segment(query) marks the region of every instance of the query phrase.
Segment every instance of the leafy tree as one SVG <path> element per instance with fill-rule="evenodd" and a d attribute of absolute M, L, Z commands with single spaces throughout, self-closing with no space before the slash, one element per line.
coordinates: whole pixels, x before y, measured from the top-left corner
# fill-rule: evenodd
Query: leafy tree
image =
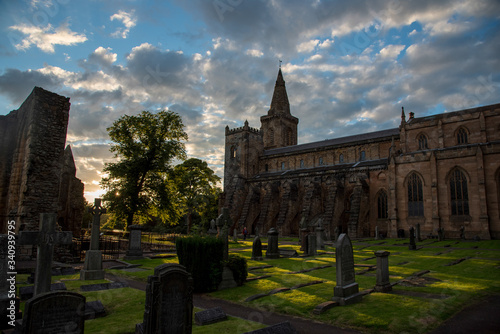
<path fill-rule="evenodd" d="M 125 115 L 116 121 L 107 130 L 111 139 L 114 143 L 110 150 L 119 161 L 105 164 L 104 172 L 109 175 L 102 179 L 101 184 L 107 191 L 103 198 L 107 202 L 109 211 L 115 214 L 117 218 L 126 220 L 128 226 L 134 223 L 134 217 L 137 216 L 135 220 L 143 221 L 149 217 L 159 217 L 163 221 L 175 221 L 178 214 L 177 203 L 172 195 L 172 182 L 169 178 L 173 162 L 177 159 L 183 160 L 186 156 L 183 140 L 187 140 L 188 136 L 185 132 L 181 117 L 176 113 L 169 111 L 162 111 L 155 114 L 148 111 L 144 111 L 136 116 Z"/>
<path fill-rule="evenodd" d="M 197 214 L 203 216 L 209 212 L 216 203 L 213 198 L 218 197 L 219 189 L 216 184 L 221 180 L 208 165 L 206 162 L 195 158 L 191 158 L 174 167 L 173 173 L 178 195 L 183 204 L 183 208 L 187 218 L 187 232 L 190 233 L 193 221 L 193 214 Z"/>

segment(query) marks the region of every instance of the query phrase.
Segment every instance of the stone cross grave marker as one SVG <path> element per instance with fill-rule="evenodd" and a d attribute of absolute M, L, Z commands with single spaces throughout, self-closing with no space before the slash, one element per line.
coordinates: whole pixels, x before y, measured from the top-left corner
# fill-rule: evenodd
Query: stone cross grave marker
<path fill-rule="evenodd" d="M 414 227 L 411 227 L 409 231 L 410 235 L 410 237 L 409 250 L 416 250 L 415 237 L 415 231 Z"/>
<path fill-rule="evenodd" d="M 21 312 L 19 311 L 20 299 L 14 296 L 9 296 L 9 294 L 12 290 L 15 291 L 15 287 L 16 277 L 14 272 L 15 270 L 14 266 L 10 267 L 9 263 L 12 259 L 9 258 L 8 245 L 9 235 L 0 234 L 0 308 L 0 330 L 11 328 L 9 322 L 13 323 L 17 319 L 21 318 Z M 11 300 L 13 300 L 13 305 L 11 304 Z"/>
<path fill-rule="evenodd" d="M 333 301 L 337 302 L 341 305 L 345 305 L 360 301 L 362 296 L 359 292 L 359 288 L 358 283 L 355 282 L 355 276 L 354 263 L 353 250 L 351 241 L 348 235 L 344 233 L 341 233 L 336 244 L 336 285 L 334 288 L 334 294 Z"/>
<path fill-rule="evenodd" d="M 91 236 L 90 249 L 86 252 L 84 266 L 80 273 L 80 280 L 93 280 L 104 279 L 104 271 L 102 265 L 102 253 L 99 249 L 100 229 L 100 216 L 105 213 L 106 213 L 106 209 L 101 206 L 101 198 L 95 198 L 93 207 L 89 209 L 89 213 L 93 214 L 93 221 L 92 225 Z"/>
<path fill-rule="evenodd" d="M 374 253 L 377 258 L 376 273 L 376 282 L 375 291 L 380 292 L 388 292 L 392 290 L 392 286 L 389 279 L 389 268 L 388 257 L 391 253 L 387 251 L 375 251 Z"/>
<path fill-rule="evenodd" d="M 142 234 L 142 226 L 138 225 L 131 225 L 127 228 L 130 230 L 129 239 L 129 246 L 125 257 L 123 258 L 126 260 L 134 260 L 143 258 L 143 254 L 141 242 Z"/>
<path fill-rule="evenodd" d="M 219 232 L 219 238 L 221 238 L 224 242 L 225 246 L 224 247 L 224 260 L 227 261 L 228 259 L 228 230 L 230 225 L 232 225 L 231 219 L 229 213 L 229 209 L 227 208 L 222 208 L 222 212 L 217 219 L 216 224 L 218 228 Z"/>
<path fill-rule="evenodd" d="M 27 301 L 25 305 L 25 315 L 22 321 L 21 333 L 84 333 L 85 305 L 85 297 L 75 292 L 61 291 L 56 292 L 49 292 L 40 294 Z"/>
<path fill-rule="evenodd" d="M 155 268 L 154 275 L 148 277 L 148 283 L 146 287 L 146 293 L 145 310 L 143 323 L 136 325 L 136 334 L 168 333 L 191 333 L 192 329 L 193 297 L 193 281 L 191 275 L 186 271 L 184 266 L 177 264 L 164 264 Z"/>
<path fill-rule="evenodd" d="M 272 259 L 279 258 L 280 256 L 278 246 L 278 232 L 275 228 L 271 228 L 268 232 L 267 234 L 268 238 L 268 243 L 266 253 L 266 258 L 270 258 Z"/>
<path fill-rule="evenodd" d="M 263 260 L 262 253 L 262 244 L 259 236 L 258 233 L 254 239 L 252 247 L 252 255 L 251 259 L 254 260 L 260 261 Z"/>
<path fill-rule="evenodd" d="M 37 257 L 35 281 L 34 296 L 46 292 L 50 292 L 51 278 L 51 270 L 54 246 L 57 245 L 67 245 L 72 243 L 72 232 L 58 232 L 55 230 L 56 224 L 56 214 L 48 213 L 42 213 L 40 216 L 40 231 L 21 231 L 19 234 L 19 245 L 37 245 Z"/>

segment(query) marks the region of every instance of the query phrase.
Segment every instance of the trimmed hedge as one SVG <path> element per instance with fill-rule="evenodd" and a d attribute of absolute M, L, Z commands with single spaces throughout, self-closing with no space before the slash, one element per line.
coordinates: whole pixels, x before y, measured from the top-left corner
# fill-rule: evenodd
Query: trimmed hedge
<path fill-rule="evenodd" d="M 241 286 L 245 282 L 248 275 L 248 272 L 247 263 L 246 259 L 238 255 L 231 254 L 228 257 L 228 259 L 225 263 L 233 273 L 233 276 L 238 286 Z"/>
<path fill-rule="evenodd" d="M 191 236 L 191 237 L 176 238 L 176 248 L 179 261 L 179 264 L 185 266 L 187 271 L 192 275 L 195 292 L 207 292 L 217 290 L 218 286 L 222 279 L 222 266 L 224 247 L 224 242 L 218 238 L 209 237 Z"/>

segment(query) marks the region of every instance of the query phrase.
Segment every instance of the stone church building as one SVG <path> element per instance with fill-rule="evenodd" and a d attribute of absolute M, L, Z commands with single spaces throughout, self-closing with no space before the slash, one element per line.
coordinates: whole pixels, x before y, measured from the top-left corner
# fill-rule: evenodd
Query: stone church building
<path fill-rule="evenodd" d="M 264 234 L 273 226 L 283 235 L 298 235 L 302 227 L 312 230 L 321 224 L 328 236 L 332 237 L 335 231 L 346 232 L 352 237 L 373 237 L 377 226 L 378 232 L 394 238 L 401 232 L 419 224 L 422 236 L 437 235 L 437 230 L 443 228 L 446 237 L 460 237 L 460 228 L 464 226 L 466 238 L 492 239 L 500 236 L 500 104 L 491 105 L 418 118 L 411 112 L 407 117 L 403 108 L 399 128 L 303 144 L 297 144 L 297 128 L 299 120 L 291 114 L 285 83 L 280 68 L 269 111 L 261 119 L 260 129 L 250 127 L 247 120 L 241 128 L 225 129 L 225 152 L 224 191 L 220 205 L 230 209 L 235 228 L 240 230 L 245 226 L 252 232 Z"/>

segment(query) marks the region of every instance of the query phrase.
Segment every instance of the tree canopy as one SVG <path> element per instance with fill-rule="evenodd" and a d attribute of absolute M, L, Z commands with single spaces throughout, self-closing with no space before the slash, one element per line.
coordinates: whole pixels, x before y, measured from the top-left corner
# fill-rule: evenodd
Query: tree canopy
<path fill-rule="evenodd" d="M 192 224 L 192 216 L 195 212 L 200 215 L 209 215 L 210 208 L 214 206 L 213 199 L 217 197 L 219 188 L 216 186 L 220 179 L 208 165 L 206 162 L 195 158 L 191 158 L 174 167 L 173 172 L 173 180 L 176 186 L 176 191 L 181 200 L 183 208 L 187 218 L 187 224 L 188 234 L 191 230 Z"/>
<path fill-rule="evenodd" d="M 144 111 L 136 116 L 124 115 L 116 121 L 107 130 L 113 143 L 111 150 L 119 161 L 106 164 L 103 172 L 109 174 L 101 180 L 102 187 L 107 191 L 104 198 L 110 211 L 120 218 L 127 220 L 127 226 L 133 224 L 135 214 L 141 217 L 150 216 L 158 217 L 162 220 L 176 221 L 180 214 L 173 192 L 175 188 L 169 175 L 172 171 L 172 165 L 175 160 L 182 160 L 186 158 L 185 146 L 182 141 L 188 139 L 181 117 L 176 113 L 169 111 L 154 113 Z"/>

